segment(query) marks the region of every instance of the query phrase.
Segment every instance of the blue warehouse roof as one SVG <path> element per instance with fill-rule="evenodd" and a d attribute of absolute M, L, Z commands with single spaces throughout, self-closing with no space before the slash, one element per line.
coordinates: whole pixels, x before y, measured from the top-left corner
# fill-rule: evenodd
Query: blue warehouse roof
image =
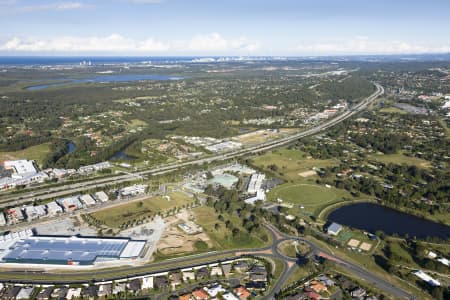
<path fill-rule="evenodd" d="M 130 241 L 129 239 L 111 239 L 93 238 L 79 237 L 75 236 L 71 237 L 37 236 L 30 237 L 19 241 L 12 246 L 11 251 L 4 256 L 3 260 L 7 262 L 34 263 L 55 263 L 66 264 L 68 263 L 93 264 L 97 258 L 107 259 L 119 259 L 123 250 L 125 249 Z"/>

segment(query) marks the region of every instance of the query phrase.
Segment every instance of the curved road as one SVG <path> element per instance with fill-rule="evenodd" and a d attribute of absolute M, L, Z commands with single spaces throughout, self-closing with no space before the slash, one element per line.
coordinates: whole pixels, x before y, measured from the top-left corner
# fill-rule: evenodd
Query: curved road
<path fill-rule="evenodd" d="M 293 135 L 284 138 L 263 143 L 251 147 L 190 161 L 179 163 L 172 163 L 161 167 L 157 167 L 149 170 L 135 172 L 124 175 L 113 176 L 105 178 L 94 179 L 78 183 L 73 183 L 62 186 L 55 187 L 51 187 L 42 192 L 42 190 L 17 194 L 0 198 L 0 208 L 11 206 L 15 206 L 38 199 L 43 200 L 62 196 L 77 193 L 91 189 L 105 187 L 112 184 L 132 181 L 143 176 L 150 176 L 159 175 L 175 171 L 184 167 L 225 160 L 269 150 L 291 143 L 301 138 L 313 135 L 338 124 L 363 110 L 378 97 L 384 93 L 384 88 L 377 83 L 373 83 L 376 87 L 376 91 L 372 94 L 348 110 L 329 120 L 314 127 Z"/>

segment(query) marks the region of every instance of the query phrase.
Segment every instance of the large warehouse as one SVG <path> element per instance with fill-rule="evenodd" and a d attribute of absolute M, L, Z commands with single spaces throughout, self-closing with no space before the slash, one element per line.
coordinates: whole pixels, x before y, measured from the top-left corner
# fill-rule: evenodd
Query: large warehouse
<path fill-rule="evenodd" d="M 142 252 L 146 242 L 127 238 L 101 238 L 73 236 L 69 237 L 59 236 L 30 236 L 19 240 L 10 247 L 3 256 L 3 262 L 10 263 L 50 264 L 89 265 L 102 261 L 124 259 L 134 259 L 140 256 Z"/>

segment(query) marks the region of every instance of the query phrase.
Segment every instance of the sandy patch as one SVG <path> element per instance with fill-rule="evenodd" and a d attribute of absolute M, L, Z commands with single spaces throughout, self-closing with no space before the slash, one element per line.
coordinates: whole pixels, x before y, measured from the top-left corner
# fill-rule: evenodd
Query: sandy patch
<path fill-rule="evenodd" d="M 305 178 L 308 177 L 312 176 L 317 175 L 316 171 L 312 170 L 308 170 L 310 171 L 306 171 L 304 172 L 298 173 L 298 175 Z"/>
<path fill-rule="evenodd" d="M 358 246 L 360 243 L 360 241 L 356 239 L 350 239 L 350 240 L 347 245 L 351 247 L 355 247 L 354 248 L 358 247 Z"/>
<path fill-rule="evenodd" d="M 361 250 L 368 251 L 371 249 L 372 245 L 369 243 L 364 242 L 360 245 L 359 249 L 360 247 Z"/>
<path fill-rule="evenodd" d="M 175 216 L 166 218 L 165 221 L 166 228 L 164 232 L 161 237 L 157 246 L 158 251 L 164 254 L 170 254 L 186 252 L 191 252 L 195 250 L 195 242 L 200 240 L 205 242 L 209 247 L 213 246 L 207 234 L 203 232 L 201 233 L 189 235 L 182 231 L 177 224 L 189 222 L 193 220 L 193 215 L 187 211 L 183 211 Z"/>

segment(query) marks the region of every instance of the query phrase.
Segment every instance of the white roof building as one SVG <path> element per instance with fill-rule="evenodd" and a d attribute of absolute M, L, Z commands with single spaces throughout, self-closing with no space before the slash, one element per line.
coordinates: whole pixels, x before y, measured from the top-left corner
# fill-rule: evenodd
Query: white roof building
<path fill-rule="evenodd" d="M 449 267 L 450 267 L 450 261 L 448 259 L 444 258 L 440 258 L 436 260 L 443 264 Z"/>
<path fill-rule="evenodd" d="M 204 287 L 204 290 L 212 297 L 216 297 L 218 294 L 227 291 L 219 284 L 218 284 L 211 287 Z"/>
<path fill-rule="evenodd" d="M 69 299 L 79 298 L 81 295 L 81 290 L 83 289 L 79 288 L 70 288 L 67 293 L 66 298 Z"/>
<path fill-rule="evenodd" d="M 222 296 L 224 300 L 238 300 L 240 299 L 233 294 L 229 292 L 230 293 L 223 294 Z"/>
<path fill-rule="evenodd" d="M 2 211 L 1 213 L 0 211 L 0 226 L 4 226 L 6 225 L 6 221 L 5 216 Z"/>
<path fill-rule="evenodd" d="M 129 186 L 121 189 L 120 191 L 120 195 L 123 196 L 134 196 L 142 194 L 144 194 L 147 187 L 147 185 L 132 185 L 134 186 Z"/>
<path fill-rule="evenodd" d="M 92 197 L 91 195 L 87 194 L 80 196 L 80 200 L 84 205 L 88 207 L 89 206 L 95 205 L 96 203 L 96 202 Z"/>
<path fill-rule="evenodd" d="M 327 233 L 330 235 L 332 235 L 337 236 L 342 229 L 342 227 L 341 225 L 336 223 L 332 223 L 327 229 Z"/>
<path fill-rule="evenodd" d="M 20 299 L 30 299 L 32 294 L 34 290 L 34 288 L 32 287 L 23 287 L 19 292 L 17 295 L 15 299 L 19 300 Z"/>
<path fill-rule="evenodd" d="M 420 270 L 418 270 L 412 273 L 415 275 L 432 286 L 439 286 L 441 285 L 439 281 L 433 278 L 422 271 Z"/>
<path fill-rule="evenodd" d="M 12 161 L 4 161 L 3 165 L 5 169 L 13 169 L 14 172 L 13 177 L 16 176 L 19 178 L 21 178 L 36 174 L 37 170 L 34 164 L 34 161 L 30 160 L 14 160 Z"/>
<path fill-rule="evenodd" d="M 103 191 L 99 191 L 94 194 L 94 196 L 97 201 L 104 202 L 108 201 L 109 199 L 108 195 Z"/>
<path fill-rule="evenodd" d="M 147 277 L 143 277 L 142 280 L 142 284 L 141 288 L 144 289 L 153 289 L 154 286 L 153 281 L 153 276 L 149 276 Z"/>
<path fill-rule="evenodd" d="M 31 206 L 27 206 L 23 209 L 26 216 L 26 218 L 28 221 L 32 221 L 33 220 L 47 215 L 46 209 L 45 205 L 41 205 L 35 206 L 29 205 Z"/>
<path fill-rule="evenodd" d="M 55 202 L 51 202 L 46 204 L 48 214 L 52 216 L 53 216 L 59 213 L 62 213 L 63 211 L 62 207 L 60 206 Z"/>
<path fill-rule="evenodd" d="M 257 173 L 258 174 L 253 174 L 250 179 L 250 181 L 247 189 L 247 193 L 250 194 L 254 194 L 258 192 L 261 188 L 263 182 L 265 178 L 265 174 Z"/>

